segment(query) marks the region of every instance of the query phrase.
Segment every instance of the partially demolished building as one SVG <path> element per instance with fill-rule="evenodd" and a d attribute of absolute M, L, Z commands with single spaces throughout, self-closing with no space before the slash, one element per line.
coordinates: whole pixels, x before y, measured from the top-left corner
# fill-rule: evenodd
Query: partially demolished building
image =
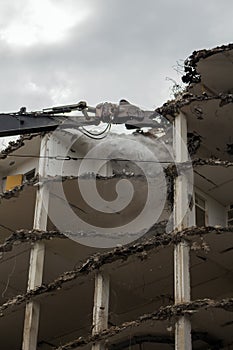
<path fill-rule="evenodd" d="M 99 191 L 106 200 L 114 200 L 116 183 L 122 178 L 131 181 L 135 189 L 134 203 L 126 213 L 118 213 L 117 220 L 124 220 L 139 213 L 143 199 L 144 178 L 139 171 L 113 161 L 110 168 L 103 166 L 97 176 L 92 173 L 92 159 L 81 176 L 76 172 L 77 162 L 92 144 L 82 139 L 70 150 L 76 162 L 71 160 L 68 167 L 60 178 L 56 172 L 57 163 L 71 158 L 59 158 L 63 145 L 48 135 L 27 135 L 12 143 L 0 153 L 1 194 L 0 227 L 1 231 L 0 290 L 0 343 L 3 350 L 21 349 L 28 350 L 109 349 L 113 350 L 128 349 L 177 349 L 181 350 L 222 349 L 233 349 L 233 165 L 233 44 L 209 50 L 196 51 L 185 61 L 185 74 L 183 79 L 187 86 L 186 91 L 175 99 L 164 104 L 157 112 L 171 122 L 183 141 L 174 133 L 175 162 L 167 161 L 163 168 L 167 179 L 167 200 L 159 219 L 140 239 L 113 248 L 82 244 L 85 240 L 85 228 L 79 228 L 81 233 L 79 243 L 67 237 L 51 219 L 54 209 L 66 223 L 66 217 L 60 204 L 62 200 L 47 183 L 62 183 L 67 200 L 74 213 L 85 220 L 107 228 L 112 224 L 104 213 L 99 216 L 82 200 L 82 195 L 76 187 L 76 179 L 80 177 L 87 191 L 94 175 Z M 152 150 L 155 136 L 150 132 L 136 136 Z M 185 174 L 192 164 L 194 179 L 193 191 L 190 191 Z M 187 152 L 187 144 L 191 162 Z"/>

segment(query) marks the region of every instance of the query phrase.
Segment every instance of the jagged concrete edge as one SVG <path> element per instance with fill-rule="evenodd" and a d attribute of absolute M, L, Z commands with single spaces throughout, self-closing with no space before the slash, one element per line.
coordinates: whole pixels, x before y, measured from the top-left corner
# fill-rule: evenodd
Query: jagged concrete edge
<path fill-rule="evenodd" d="M 174 100 L 168 101 L 165 103 L 160 107 L 158 107 L 155 111 L 165 117 L 169 116 L 173 119 L 179 112 L 180 108 L 181 108 L 192 103 L 193 102 L 197 102 L 208 101 L 219 100 L 219 106 L 221 107 L 227 104 L 233 103 L 233 95 L 231 94 L 225 94 L 221 93 L 221 94 L 215 96 L 211 96 L 203 95 L 197 96 L 190 93 L 184 93 L 182 96 Z"/>
<path fill-rule="evenodd" d="M 40 230 L 26 230 L 20 229 L 22 230 L 18 230 L 13 233 L 7 238 L 3 244 L 0 244 L 0 253 L 4 253 L 8 252 L 12 250 L 14 245 L 21 243 L 32 243 L 38 241 L 46 240 L 50 240 L 54 238 L 58 238 L 67 239 L 68 237 L 62 233 L 58 231 L 45 231 L 41 232 Z"/>
<path fill-rule="evenodd" d="M 184 65 L 184 71 L 185 73 L 182 78 L 182 81 L 188 84 L 195 83 L 199 82 L 201 78 L 200 74 L 197 69 L 197 65 L 200 60 L 202 59 L 206 59 L 211 56 L 221 53 L 226 52 L 233 50 L 233 43 L 229 43 L 229 44 L 216 47 L 208 50 L 206 49 L 195 51 L 185 60 Z"/>
<path fill-rule="evenodd" d="M 225 160 L 209 158 L 210 159 L 195 158 L 193 160 L 177 164 L 174 164 L 168 165 L 168 167 L 164 169 L 166 176 L 173 178 L 177 177 L 179 174 L 179 172 L 186 171 L 190 171 L 192 167 L 193 168 L 201 166 L 216 166 L 228 168 L 233 166 L 233 162 Z"/>
<path fill-rule="evenodd" d="M 54 348 L 57 350 L 68 350 L 83 346 L 100 341 L 104 341 L 130 328 L 130 329 L 138 327 L 140 324 L 145 323 L 151 321 L 163 321 L 168 320 L 182 316 L 186 314 L 191 315 L 200 311 L 204 309 L 207 310 L 215 308 L 222 309 L 226 311 L 233 312 L 233 298 L 226 298 L 218 301 L 210 299 L 200 299 L 193 301 L 174 305 L 162 306 L 156 311 L 149 314 L 145 314 L 136 319 L 136 320 L 125 322 L 118 326 L 113 326 L 99 333 L 85 337 L 80 337 L 77 339 L 64 345 Z"/>
<path fill-rule="evenodd" d="M 30 180 L 25 181 L 19 186 L 14 187 L 12 190 L 6 191 L 2 193 L 0 193 L 0 200 L 3 199 L 9 199 L 18 196 L 20 192 L 24 190 L 26 187 L 31 186 L 35 186 L 38 182 L 38 175 L 35 176 L 35 177 Z"/>
<path fill-rule="evenodd" d="M 195 158 L 197 159 L 192 160 L 192 166 L 216 166 L 229 167 L 233 166 L 233 162 L 225 160 L 217 159 L 208 158 L 210 159 Z"/>
<path fill-rule="evenodd" d="M 65 176 L 61 177 L 59 176 L 51 177 L 47 177 L 43 179 L 39 183 L 39 178 L 37 174 L 31 181 L 26 181 L 20 186 L 18 186 L 11 190 L 0 193 L 0 199 L 9 199 L 18 195 L 18 193 L 22 191 L 25 187 L 30 186 L 37 186 L 41 185 L 45 183 L 54 182 L 63 182 L 69 180 L 84 179 L 89 180 L 87 179 L 108 180 L 118 178 L 122 179 L 124 178 L 126 179 L 131 178 L 144 179 L 144 176 L 140 174 L 136 175 L 132 173 L 125 174 L 120 174 L 118 173 L 111 176 L 104 176 L 98 175 L 91 173 L 87 173 L 79 176 Z M 218 166 L 229 167 L 233 166 L 233 162 L 228 161 L 219 159 L 205 159 L 199 158 L 192 160 L 192 162 L 187 162 L 179 164 L 179 169 L 195 166 L 203 166 L 207 165 L 212 166 Z M 165 170 L 166 175 L 173 174 L 171 175 L 177 174 L 177 165 L 169 165 Z"/>
<path fill-rule="evenodd" d="M 11 154 L 15 151 L 19 149 L 25 145 L 24 141 L 30 140 L 42 134 L 38 133 L 35 133 L 37 134 L 31 134 L 21 135 L 18 139 L 14 141 L 10 141 L 7 147 L 0 152 L 0 159 L 4 159 L 8 157 L 7 156 Z"/>
<path fill-rule="evenodd" d="M 28 181 L 23 182 L 22 185 L 18 186 L 11 190 L 0 193 L 0 199 L 10 199 L 10 198 L 18 196 L 18 195 L 25 187 L 30 186 L 39 186 L 47 183 L 54 182 L 64 182 L 68 180 L 84 179 L 85 180 L 93 179 L 102 180 L 121 179 L 126 179 L 133 178 L 142 179 L 142 181 L 145 177 L 144 176 L 140 174 L 126 173 L 121 173 L 123 174 L 117 173 L 116 174 L 109 176 L 102 176 L 97 174 L 97 175 L 93 173 L 87 173 L 77 176 L 62 176 L 64 177 L 58 176 L 49 176 L 45 178 L 40 178 L 40 182 L 39 180 L 39 176 L 37 174 L 35 177 Z"/>
<path fill-rule="evenodd" d="M 95 254 L 87 258 L 85 262 L 81 264 L 78 268 L 64 273 L 47 285 L 42 285 L 21 295 L 17 295 L 0 306 L 0 316 L 4 316 L 3 311 L 11 307 L 27 302 L 35 297 L 61 289 L 64 284 L 71 281 L 100 269 L 103 266 L 119 260 L 127 260 L 131 255 L 143 260 L 147 258 L 147 252 L 152 251 L 155 249 L 164 247 L 181 242 L 182 240 L 190 238 L 192 236 L 198 236 L 202 237 L 203 235 L 211 233 L 222 234 L 228 232 L 233 232 L 233 226 L 224 228 L 216 227 L 204 227 L 200 228 L 196 227 L 188 228 L 181 232 L 175 232 L 168 234 L 166 233 L 147 238 L 132 245 L 119 247 L 107 252 Z M 195 241 L 194 248 L 195 250 L 200 249 L 208 250 L 205 243 L 203 241 L 198 245 Z M 192 242 L 188 242 L 190 243 L 192 250 Z"/>

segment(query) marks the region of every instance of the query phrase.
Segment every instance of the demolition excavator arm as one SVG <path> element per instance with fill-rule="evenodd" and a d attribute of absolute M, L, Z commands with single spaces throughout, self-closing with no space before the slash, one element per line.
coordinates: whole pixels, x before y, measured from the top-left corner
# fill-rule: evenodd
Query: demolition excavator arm
<path fill-rule="evenodd" d="M 125 100 L 121 100 L 119 104 L 109 103 L 110 102 L 101 103 L 95 107 L 91 107 L 82 101 L 76 104 L 55 107 L 44 109 L 40 111 L 28 112 L 25 107 L 22 107 L 19 112 L 9 113 L 4 113 L 0 114 L 0 137 L 11 136 L 25 134 L 29 134 L 41 132 L 48 132 L 54 130 L 59 126 L 79 128 L 90 125 L 99 125 L 101 122 L 109 124 L 125 124 L 127 128 L 135 128 L 139 129 L 142 127 L 161 127 L 161 120 L 159 120 L 159 113 L 152 111 L 145 111 Z M 79 114 L 74 115 L 75 112 Z"/>

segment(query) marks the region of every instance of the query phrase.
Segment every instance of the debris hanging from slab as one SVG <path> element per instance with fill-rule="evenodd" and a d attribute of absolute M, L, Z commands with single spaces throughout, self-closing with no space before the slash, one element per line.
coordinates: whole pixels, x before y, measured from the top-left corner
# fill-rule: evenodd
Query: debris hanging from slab
<path fill-rule="evenodd" d="M 141 345 L 146 343 L 163 344 L 169 344 L 173 346 L 175 342 L 175 338 L 174 335 L 168 336 L 170 335 L 145 333 L 146 334 L 135 335 L 131 336 L 127 339 L 121 340 L 119 342 L 115 342 L 111 344 L 108 344 L 108 349 L 111 350 L 116 350 L 129 349 L 131 345 L 132 346 L 139 345 L 141 348 Z M 192 338 L 193 342 L 198 341 L 202 341 L 204 342 L 211 347 L 212 350 L 219 350 L 219 349 L 223 344 L 222 340 L 217 339 L 211 335 L 206 332 L 192 332 Z"/>
<path fill-rule="evenodd" d="M 146 259 L 149 252 L 159 248 L 163 248 L 172 244 L 177 244 L 185 239 L 190 243 L 191 249 L 197 250 L 201 249 L 207 252 L 209 248 L 203 240 L 203 236 L 210 233 L 213 233 L 221 235 L 227 232 L 233 232 L 233 227 L 191 227 L 193 228 L 188 228 L 180 232 L 174 232 L 169 234 L 165 233 L 156 235 L 156 233 L 150 238 L 145 237 L 138 242 L 130 245 L 118 247 L 109 251 L 102 253 L 97 253 L 87 258 L 78 268 L 64 273 L 47 285 L 42 285 L 21 295 L 17 295 L 0 306 L 0 316 L 4 316 L 4 311 L 10 308 L 26 302 L 38 296 L 54 292 L 55 290 L 59 290 L 68 282 L 70 282 L 82 276 L 84 276 L 97 271 L 105 265 L 118 261 L 125 261 L 132 256 L 142 260 Z M 196 240 L 193 244 L 190 239 L 193 236 L 201 237 L 200 244 Z M 41 231 L 39 238 L 44 233 L 45 236 L 50 233 Z M 157 228 L 161 231 L 161 226 Z"/>
<path fill-rule="evenodd" d="M 149 314 L 145 314 L 141 316 L 135 320 L 122 323 L 122 324 L 117 326 L 113 326 L 99 333 L 85 337 L 80 337 L 77 339 L 64 345 L 57 347 L 56 350 L 69 350 L 95 343 L 101 341 L 105 341 L 114 336 L 128 329 L 132 329 L 136 328 L 142 324 L 147 322 L 156 321 L 161 321 L 170 320 L 185 315 L 191 316 L 201 310 L 221 309 L 226 311 L 233 312 L 233 298 L 228 298 L 217 301 L 219 300 L 205 299 L 199 299 L 194 301 L 172 305 L 164 306 L 160 307 L 158 311 L 153 312 Z"/>
<path fill-rule="evenodd" d="M 213 100 L 219 101 L 219 107 L 222 107 L 228 104 L 233 103 L 233 94 L 224 94 L 222 93 L 216 96 L 208 96 L 204 94 L 199 96 L 194 95 L 190 93 L 184 93 L 182 96 L 174 100 L 166 102 L 164 105 L 156 109 L 156 112 L 164 116 L 165 117 L 169 117 L 173 119 L 179 114 L 182 107 L 189 105 L 193 102 L 200 102 L 215 101 Z M 202 119 L 202 111 L 200 110 L 196 110 L 196 114 L 199 114 L 199 119 Z"/>
<path fill-rule="evenodd" d="M 0 200 L 3 199 L 9 199 L 14 197 L 18 197 L 20 192 L 24 190 L 26 187 L 31 186 L 35 186 L 38 182 L 38 176 L 36 176 L 32 178 L 32 179 L 24 181 L 20 186 L 17 186 L 10 190 L 6 191 L 2 193 L 0 193 Z"/>
<path fill-rule="evenodd" d="M 196 166 L 218 166 L 227 167 L 232 167 L 233 166 L 233 162 L 225 160 L 217 159 L 205 159 L 197 158 L 192 161 L 192 165 L 195 167 Z"/>
<path fill-rule="evenodd" d="M 196 158 L 194 159 L 186 162 L 174 164 L 169 165 L 168 167 L 164 169 L 166 176 L 174 179 L 178 176 L 180 172 L 185 171 L 189 171 L 193 168 L 201 166 L 218 166 L 227 168 L 233 166 L 233 162 L 225 160 L 211 158 L 207 159 L 200 158 Z"/>
<path fill-rule="evenodd" d="M 65 239 L 68 237 L 58 231 L 46 231 L 42 232 L 38 230 L 32 229 L 34 230 L 25 230 L 21 229 L 23 230 L 18 230 L 16 231 L 6 239 L 4 243 L 0 245 L 0 252 L 8 252 L 12 250 L 14 245 L 17 244 L 24 243 L 28 243 L 28 242 L 32 243 L 43 240 L 50 240 L 56 238 L 60 238 Z"/>
<path fill-rule="evenodd" d="M 103 176 L 93 173 L 86 173 L 79 176 L 56 176 L 52 177 L 49 176 L 45 178 L 41 178 L 39 183 L 39 176 L 37 175 L 33 178 L 24 182 L 21 186 L 17 186 L 13 189 L 2 193 L 0 193 L 0 199 L 9 199 L 13 197 L 17 197 L 19 193 L 23 190 L 28 186 L 37 186 L 52 182 L 64 182 L 68 180 L 87 179 L 85 180 L 92 179 L 100 180 L 123 179 L 135 178 L 144 180 L 146 176 L 139 174 L 135 174 L 131 172 L 127 172 L 125 173 L 116 173 L 112 175 L 108 176 Z M 233 162 L 228 161 L 219 159 L 207 159 L 197 158 L 187 162 L 176 164 L 171 164 L 164 168 L 164 171 L 167 176 L 171 176 L 173 178 L 178 176 L 178 170 L 191 169 L 191 167 L 202 166 L 216 166 L 229 167 L 233 166 Z"/>
<path fill-rule="evenodd" d="M 9 155 L 15 151 L 19 149 L 25 145 L 25 141 L 30 140 L 42 134 L 36 133 L 38 134 L 31 134 L 21 135 L 18 139 L 14 141 L 10 141 L 7 147 L 0 152 L 0 159 L 5 159 Z"/>

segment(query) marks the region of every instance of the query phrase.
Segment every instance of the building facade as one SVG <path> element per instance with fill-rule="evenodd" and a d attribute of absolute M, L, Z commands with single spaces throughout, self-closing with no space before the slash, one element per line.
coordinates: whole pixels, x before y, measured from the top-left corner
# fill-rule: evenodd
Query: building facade
<path fill-rule="evenodd" d="M 96 148 L 101 141 L 94 141 L 79 135 L 71 141 L 72 133 L 64 133 L 62 138 L 50 133 L 43 135 L 26 135 L 13 142 L 1 152 L 0 166 L 1 206 L 0 214 L 1 242 L 0 280 L 1 294 L 0 342 L 4 350 L 21 349 L 25 350 L 74 349 L 174 349 L 184 350 L 195 349 L 233 349 L 233 254 L 232 224 L 233 220 L 233 127 L 233 45 L 228 45 L 213 49 L 195 52 L 186 60 L 183 81 L 188 84 L 186 91 L 157 109 L 158 113 L 169 121 L 171 127 L 161 138 L 152 131 L 130 135 L 110 136 L 109 146 L 110 162 L 102 162 L 101 157 L 86 156 L 92 148 Z M 148 193 L 150 178 L 154 186 L 162 190 L 166 184 L 166 199 L 163 203 L 163 211 L 150 205 L 148 215 L 128 226 L 142 212 Z M 156 148 L 158 164 L 139 148 L 131 154 L 123 142 L 126 138 L 153 153 Z M 95 203 L 87 203 L 83 198 L 83 190 L 90 200 L 94 197 L 93 183 L 105 201 L 102 207 L 95 208 Z M 126 203 L 125 210 L 119 210 L 113 215 L 109 215 L 107 202 L 116 201 L 117 193 L 121 195 L 121 203 Z M 131 183 L 133 189 L 132 204 L 127 205 L 128 193 L 125 181 Z M 119 223 L 131 228 L 116 234 Z M 87 225 L 101 228 L 100 232 L 87 229 Z M 122 180 L 122 192 L 116 192 L 117 184 Z M 116 148 L 120 149 L 120 160 L 114 153 Z M 124 161 L 124 154 L 133 160 L 129 163 Z M 153 224 L 148 223 L 148 217 L 154 217 Z M 135 234 L 139 226 L 142 234 Z M 81 221 L 76 221 L 73 217 L 80 217 Z M 102 235 L 109 230 L 109 236 Z M 142 169 L 148 176 L 143 176 Z M 77 179 L 82 190 L 77 185 Z M 136 153 L 137 159 L 133 162 Z"/>

